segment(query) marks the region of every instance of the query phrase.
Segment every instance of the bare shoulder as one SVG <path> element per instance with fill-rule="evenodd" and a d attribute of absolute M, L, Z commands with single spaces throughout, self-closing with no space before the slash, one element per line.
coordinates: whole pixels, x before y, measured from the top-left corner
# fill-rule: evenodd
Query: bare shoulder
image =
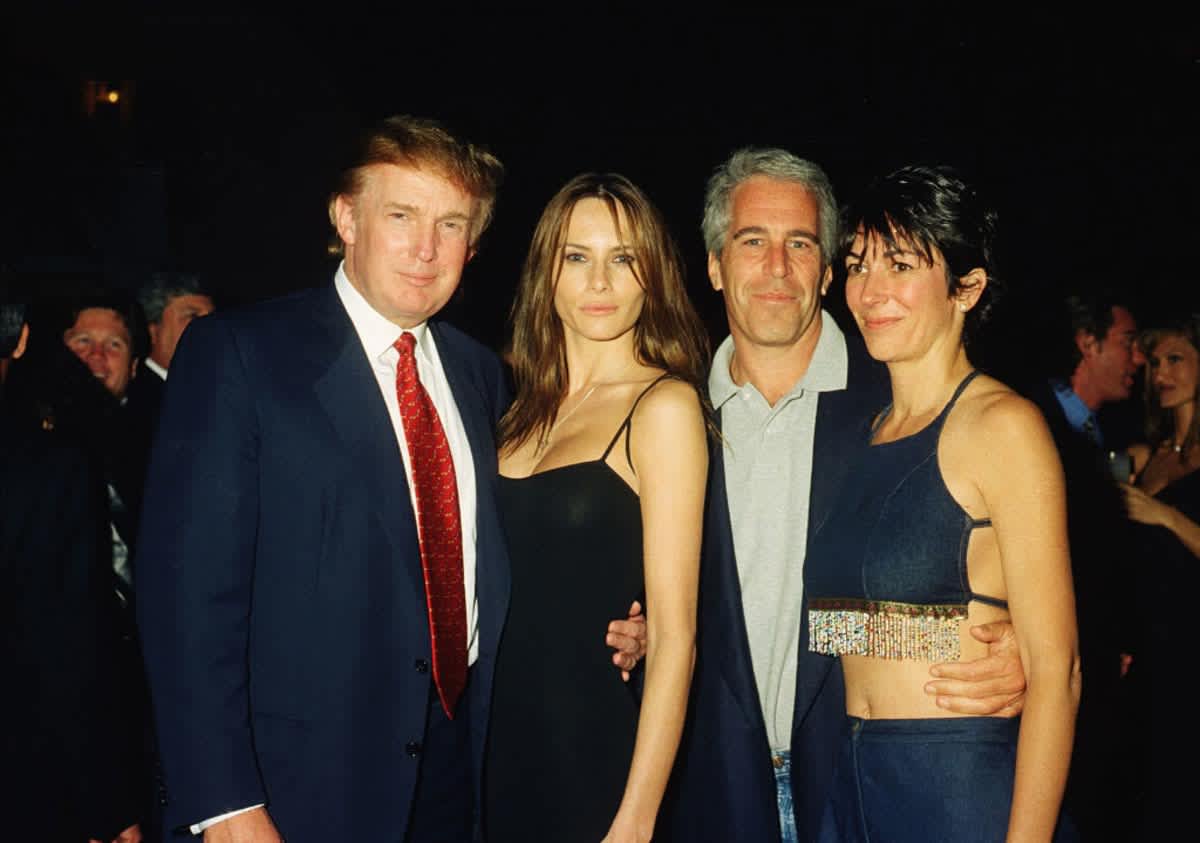
<path fill-rule="evenodd" d="M 1040 409 L 1032 402 L 1001 382 L 989 376 L 981 375 L 963 395 L 947 423 L 948 432 L 967 434 L 976 442 L 981 437 L 994 442 L 1015 442 L 1030 437 L 1051 441 L 1049 431 Z"/>
<path fill-rule="evenodd" d="M 699 397 L 694 387 L 682 380 L 669 376 L 656 383 L 642 397 L 635 411 L 635 419 L 642 417 L 653 417 L 662 414 L 673 415 L 694 412 L 699 419 L 700 407 Z"/>
<path fill-rule="evenodd" d="M 968 486 L 983 491 L 994 482 L 1004 483 L 1013 478 L 1048 477 L 1061 473 L 1057 449 L 1042 413 L 1035 404 L 994 378 L 980 376 L 963 395 L 947 422 L 943 435 L 942 454 L 949 482 L 957 475 L 966 483 L 960 490 L 964 500 L 969 500 Z"/>
<path fill-rule="evenodd" d="M 633 442 L 634 448 L 672 449 L 691 446 L 694 441 L 703 443 L 705 425 L 701 402 L 696 389 L 684 381 L 674 378 L 664 378 L 642 396 L 634 412 L 632 420 Z"/>

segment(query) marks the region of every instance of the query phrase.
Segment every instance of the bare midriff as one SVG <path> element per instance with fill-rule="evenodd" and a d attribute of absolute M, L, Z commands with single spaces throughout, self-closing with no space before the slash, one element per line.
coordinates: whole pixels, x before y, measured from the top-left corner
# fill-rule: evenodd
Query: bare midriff
<path fill-rule="evenodd" d="M 925 692 L 925 685 L 933 678 L 930 673 L 931 662 L 907 659 L 901 660 L 855 655 L 841 655 L 845 678 L 847 714 L 864 719 L 904 719 L 939 718 L 965 716 L 937 707 L 934 696 Z M 961 622 L 959 633 L 960 643 L 959 662 L 971 661 L 988 655 L 987 645 L 975 640 L 969 632 L 971 626 L 1010 618 L 1005 609 L 973 601 L 969 604 L 967 618 Z"/>

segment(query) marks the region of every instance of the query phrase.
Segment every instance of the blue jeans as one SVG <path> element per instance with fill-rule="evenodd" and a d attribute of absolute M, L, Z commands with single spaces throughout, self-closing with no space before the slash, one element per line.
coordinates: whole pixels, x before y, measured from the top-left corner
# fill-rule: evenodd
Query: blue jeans
<path fill-rule="evenodd" d="M 800 843 L 795 821 L 791 780 L 791 751 L 772 752 L 772 760 L 775 774 L 780 825 L 782 843 Z"/>
<path fill-rule="evenodd" d="M 943 718 L 904 720 L 871 720 L 849 717 L 818 839 L 822 843 L 867 843 L 871 841 L 1003 841 L 1007 830 L 1015 772 L 1016 742 L 1020 721 L 989 717 Z M 1075 841 L 1074 829 L 1064 819 L 1055 835 L 1055 841 Z"/>

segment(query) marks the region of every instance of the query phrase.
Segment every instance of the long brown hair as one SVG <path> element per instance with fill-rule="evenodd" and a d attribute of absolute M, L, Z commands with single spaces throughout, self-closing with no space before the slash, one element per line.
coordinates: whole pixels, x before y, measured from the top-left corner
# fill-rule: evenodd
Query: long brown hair
<path fill-rule="evenodd" d="M 511 359 L 517 393 L 514 402 L 499 424 L 500 447 L 518 447 L 532 436 L 547 437 L 569 386 L 562 322 L 554 309 L 554 297 L 563 262 L 563 251 L 572 211 L 581 199 L 598 198 L 606 204 L 619 233 L 632 246 L 634 275 L 646 294 L 634 332 L 634 352 L 639 363 L 660 368 L 695 387 L 707 409 L 706 382 L 710 353 L 707 334 L 688 297 L 679 252 L 659 211 L 639 188 L 620 174 L 584 173 L 572 179 L 551 198 L 537 224 L 524 265 L 512 311 Z M 622 232 L 621 211 L 627 224 Z"/>

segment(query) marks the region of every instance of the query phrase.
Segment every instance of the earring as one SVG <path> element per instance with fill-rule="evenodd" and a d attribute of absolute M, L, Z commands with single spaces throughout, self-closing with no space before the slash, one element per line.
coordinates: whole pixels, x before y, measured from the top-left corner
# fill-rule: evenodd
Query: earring
<path fill-rule="evenodd" d="M 959 305 L 959 309 L 960 311 L 965 313 L 968 309 L 966 304 L 964 303 L 960 303 Z"/>

